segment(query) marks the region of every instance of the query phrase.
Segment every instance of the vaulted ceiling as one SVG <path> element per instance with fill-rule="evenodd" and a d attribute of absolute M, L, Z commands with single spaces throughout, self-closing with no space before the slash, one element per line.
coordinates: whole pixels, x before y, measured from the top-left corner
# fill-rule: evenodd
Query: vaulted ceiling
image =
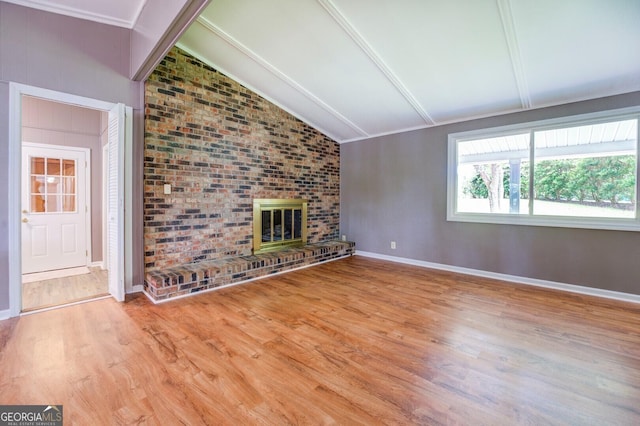
<path fill-rule="evenodd" d="M 182 37 L 179 46 L 288 110 L 340 142 L 480 117 L 640 90 L 640 0 L 336 0 L 213 0 L 201 16 Z"/>
<path fill-rule="evenodd" d="M 231 0 L 212 0 L 202 14 L 181 37 L 178 46 L 282 107 L 339 142 L 344 142 L 464 120 L 601 97 L 640 90 L 640 4 L 637 0 Z M 95 3 L 111 4 L 113 12 L 122 11 L 117 20 L 132 21 L 146 1 L 112 0 L 105 2 L 78 0 L 13 0 L 17 2 L 77 4 L 78 9 L 93 7 Z"/>

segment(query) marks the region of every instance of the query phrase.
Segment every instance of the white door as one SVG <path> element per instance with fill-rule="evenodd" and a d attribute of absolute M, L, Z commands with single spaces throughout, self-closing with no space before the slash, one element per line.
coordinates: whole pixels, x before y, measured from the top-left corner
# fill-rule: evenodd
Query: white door
<path fill-rule="evenodd" d="M 83 266 L 87 266 L 87 232 L 86 168 L 87 150 L 30 144 L 24 143 L 22 152 L 22 274 Z"/>
<path fill-rule="evenodd" d="M 108 127 L 108 146 L 109 156 L 108 179 L 108 238 L 109 242 L 108 265 L 109 292 L 118 301 L 124 301 L 124 261 L 125 257 L 124 248 L 124 175 L 123 169 L 124 163 L 124 130 L 125 109 L 123 104 L 118 104 L 109 112 Z"/>

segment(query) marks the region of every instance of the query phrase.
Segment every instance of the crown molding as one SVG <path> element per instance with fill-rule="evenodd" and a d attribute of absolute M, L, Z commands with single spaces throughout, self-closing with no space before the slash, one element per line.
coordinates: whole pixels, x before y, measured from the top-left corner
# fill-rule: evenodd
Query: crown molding
<path fill-rule="evenodd" d="M 77 18 L 125 28 L 131 29 L 135 23 L 147 0 L 142 0 L 140 5 L 137 10 L 135 15 L 131 20 L 121 19 L 110 16 L 90 12 L 86 10 L 64 6 L 45 0 L 3 0 L 6 2 L 30 8 Z"/>

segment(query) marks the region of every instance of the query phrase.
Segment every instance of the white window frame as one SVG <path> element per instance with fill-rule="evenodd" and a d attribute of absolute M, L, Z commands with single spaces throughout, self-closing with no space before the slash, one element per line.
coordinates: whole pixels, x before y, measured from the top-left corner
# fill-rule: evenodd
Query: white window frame
<path fill-rule="evenodd" d="M 630 231 L 640 231 L 640 178 L 639 173 L 640 165 L 640 106 L 544 120 L 448 134 L 448 141 L 447 210 L 447 221 L 537 226 L 579 228 Z M 531 208 L 528 214 L 484 213 L 457 212 L 458 174 L 457 170 L 458 162 L 458 143 L 478 139 L 485 139 L 512 134 L 529 132 L 533 135 L 536 131 L 578 126 L 603 122 L 630 119 L 638 119 L 636 142 L 636 209 L 634 218 L 606 218 L 590 217 L 533 215 Z M 530 145 L 530 161 L 533 165 L 533 149 Z"/>

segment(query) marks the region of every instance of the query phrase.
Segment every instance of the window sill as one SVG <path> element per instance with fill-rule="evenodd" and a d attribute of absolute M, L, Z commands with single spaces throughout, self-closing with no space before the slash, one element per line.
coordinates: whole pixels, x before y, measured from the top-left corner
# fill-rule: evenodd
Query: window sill
<path fill-rule="evenodd" d="M 636 219 L 627 219 L 613 218 L 609 219 L 599 218 L 583 218 L 556 216 L 540 216 L 497 214 L 473 213 L 447 213 L 447 221 L 456 222 L 484 223 L 489 224 L 521 225 L 530 226 L 553 227 L 606 230 L 621 231 L 640 231 L 640 222 Z"/>

